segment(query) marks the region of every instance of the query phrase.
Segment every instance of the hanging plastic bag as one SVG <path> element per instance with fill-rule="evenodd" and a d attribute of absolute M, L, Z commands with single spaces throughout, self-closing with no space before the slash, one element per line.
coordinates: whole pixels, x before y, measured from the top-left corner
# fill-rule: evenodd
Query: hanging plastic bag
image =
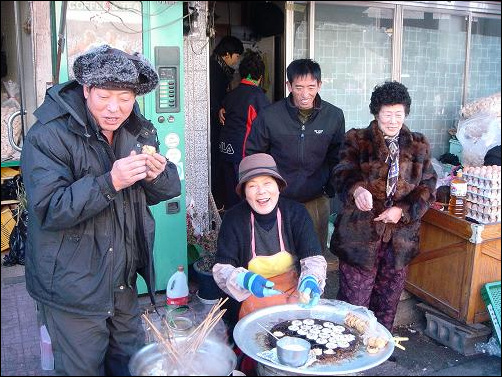
<path fill-rule="evenodd" d="M 464 166 L 482 166 L 486 152 L 491 148 L 500 144 L 501 136 L 501 122 L 500 118 L 490 113 L 484 112 L 479 112 L 466 119 L 461 119 L 458 124 L 456 135 L 462 146 L 462 162 Z"/>
<path fill-rule="evenodd" d="M 16 197 L 19 202 L 14 214 L 14 218 L 16 219 L 16 224 L 12 230 L 9 237 L 9 253 L 4 258 L 3 266 L 11 266 L 17 264 L 25 265 L 25 249 L 27 234 L 27 225 L 28 213 L 26 209 L 26 195 L 21 174 L 17 174 L 12 180 L 16 185 Z"/>
<path fill-rule="evenodd" d="M 10 235 L 9 240 L 9 247 L 10 249 L 8 254 L 4 256 L 3 266 L 12 266 L 16 264 L 25 265 L 25 248 L 27 233 L 27 211 L 22 209 L 22 213 L 18 214 L 19 219 L 17 223 L 14 227 Z"/>
<path fill-rule="evenodd" d="M 1 196 L 2 200 L 13 200 L 17 199 L 17 180 L 20 175 L 16 175 L 11 179 L 6 179 L 1 185 Z"/>
<path fill-rule="evenodd" d="M 1 115 L 2 119 L 1 128 L 1 157 L 2 161 L 13 159 L 19 159 L 20 153 L 13 148 L 9 141 L 8 132 L 8 120 L 12 114 L 20 110 L 20 105 L 17 99 L 19 95 L 19 88 L 18 84 L 10 80 L 8 81 L 2 81 L 7 93 L 2 93 Z M 22 127 L 21 119 L 18 115 L 13 122 L 13 139 L 17 146 L 21 142 Z"/>

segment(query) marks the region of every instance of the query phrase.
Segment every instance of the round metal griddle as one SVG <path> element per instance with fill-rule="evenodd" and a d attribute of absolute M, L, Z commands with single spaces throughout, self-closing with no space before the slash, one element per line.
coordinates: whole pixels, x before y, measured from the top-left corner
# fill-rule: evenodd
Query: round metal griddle
<path fill-rule="evenodd" d="M 240 320 L 235 327 L 233 333 L 234 339 L 239 348 L 247 355 L 260 363 L 276 369 L 291 373 L 309 375 L 335 375 L 353 373 L 373 368 L 387 360 L 394 351 L 394 344 L 390 332 L 380 324 L 378 324 L 380 330 L 388 336 L 389 341 L 383 350 L 375 354 L 369 354 L 361 342 L 354 355 L 342 361 L 322 362 L 316 362 L 305 368 L 296 368 L 275 363 L 259 356 L 257 354 L 266 350 L 270 349 L 266 340 L 268 335 L 259 323 L 268 329 L 281 322 L 288 320 L 310 318 L 331 321 L 343 325 L 345 316 L 349 310 L 350 305 L 337 305 L 335 300 L 329 300 L 335 304 L 330 305 L 322 303 L 310 309 L 305 309 L 296 304 L 279 305 L 261 309 L 249 314 Z"/>

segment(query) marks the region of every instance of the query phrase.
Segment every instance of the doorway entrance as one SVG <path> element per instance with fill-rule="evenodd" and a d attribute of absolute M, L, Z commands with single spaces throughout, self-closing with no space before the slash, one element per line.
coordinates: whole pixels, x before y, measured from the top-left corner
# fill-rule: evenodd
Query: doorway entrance
<path fill-rule="evenodd" d="M 266 66 L 266 71 L 262 86 L 271 102 L 275 102 L 285 96 L 284 49 L 284 37 L 285 1 L 279 1 L 241 2 L 237 1 L 210 1 L 209 6 L 209 36 L 215 36 L 211 40 L 210 52 L 216 46 L 223 36 L 230 35 L 237 37 L 243 42 L 244 48 L 261 52 Z"/>

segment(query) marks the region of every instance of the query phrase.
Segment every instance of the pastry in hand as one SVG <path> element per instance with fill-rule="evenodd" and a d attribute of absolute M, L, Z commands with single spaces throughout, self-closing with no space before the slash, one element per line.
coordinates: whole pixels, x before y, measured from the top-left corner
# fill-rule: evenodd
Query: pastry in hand
<path fill-rule="evenodd" d="M 154 155 L 156 152 L 156 148 L 152 146 L 148 145 L 143 145 L 142 149 L 142 153 L 148 154 L 150 155 Z"/>

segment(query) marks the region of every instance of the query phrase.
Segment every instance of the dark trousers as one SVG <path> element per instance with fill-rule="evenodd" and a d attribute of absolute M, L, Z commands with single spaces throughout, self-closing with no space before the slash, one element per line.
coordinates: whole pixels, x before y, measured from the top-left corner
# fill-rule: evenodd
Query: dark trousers
<path fill-rule="evenodd" d="M 330 202 L 328 196 L 323 195 L 315 199 L 303 203 L 309 213 L 314 225 L 315 230 L 321 245 L 323 253 L 324 254 L 328 253 L 327 244 L 330 210 Z"/>
<path fill-rule="evenodd" d="M 210 132 L 210 169 L 211 191 L 216 205 L 218 209 L 222 209 L 224 205 L 224 193 L 223 189 L 221 173 L 219 165 L 219 144 L 220 130 L 221 126 L 219 122 L 217 114 L 213 114 L 211 117 Z"/>
<path fill-rule="evenodd" d="M 240 196 L 237 195 L 235 188 L 238 182 L 238 174 L 239 162 L 223 161 L 225 160 L 220 159 L 219 167 L 219 171 L 221 175 L 221 180 L 223 199 L 224 206 L 224 210 L 227 210 L 231 208 L 242 200 Z"/>
<path fill-rule="evenodd" d="M 216 205 L 218 209 L 222 209 L 224 205 L 223 198 L 224 198 L 223 187 L 221 178 L 221 174 L 219 168 L 218 156 L 219 152 L 216 146 L 211 145 L 211 192 L 213 196 Z"/>
<path fill-rule="evenodd" d="M 101 376 L 105 375 L 124 376 L 130 375 L 128 365 L 130 357 L 145 345 L 145 333 L 143 328 L 136 289 L 126 289 L 115 292 L 115 306 L 114 313 L 109 316 L 89 316 L 76 314 L 39 304 L 42 320 L 46 325 L 50 336 L 54 355 L 55 370 L 58 375 L 91 376 Z"/>
<path fill-rule="evenodd" d="M 356 266 L 350 265 L 340 260 L 339 265 L 339 288 L 337 299 L 347 302 L 354 305 L 363 306 L 373 311 L 378 321 L 390 331 L 392 331 L 394 321 L 401 294 L 404 288 L 408 267 L 397 269 L 394 268 L 394 252 L 390 243 L 381 242 L 377 252 L 377 256 L 375 266 L 369 270 Z"/>

